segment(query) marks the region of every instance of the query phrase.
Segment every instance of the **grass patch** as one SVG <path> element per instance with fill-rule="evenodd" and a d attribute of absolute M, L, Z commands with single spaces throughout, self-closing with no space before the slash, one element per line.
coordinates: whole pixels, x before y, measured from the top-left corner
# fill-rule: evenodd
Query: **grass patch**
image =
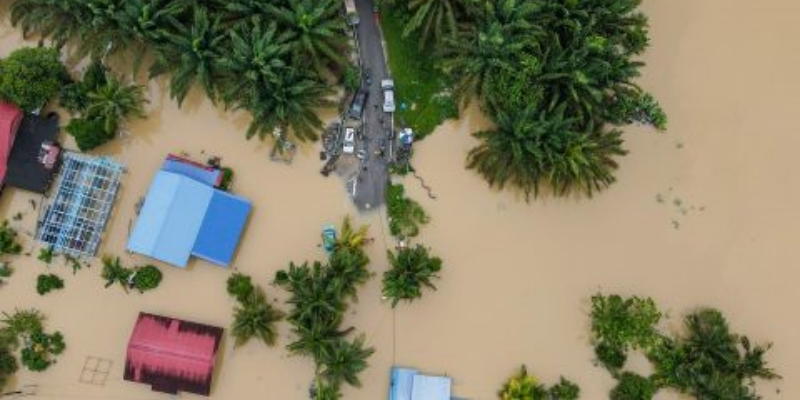
<path fill-rule="evenodd" d="M 397 108 L 396 116 L 408 126 L 412 128 L 418 138 L 425 137 L 448 118 L 458 118 L 457 106 L 449 94 L 447 81 L 444 75 L 435 68 L 435 58 L 427 51 L 420 51 L 415 37 L 407 38 L 402 37 L 403 28 L 407 17 L 400 11 L 393 9 L 383 9 L 380 20 L 388 55 L 388 62 L 395 85 L 395 92 Z M 404 102 L 407 108 L 403 107 Z"/>

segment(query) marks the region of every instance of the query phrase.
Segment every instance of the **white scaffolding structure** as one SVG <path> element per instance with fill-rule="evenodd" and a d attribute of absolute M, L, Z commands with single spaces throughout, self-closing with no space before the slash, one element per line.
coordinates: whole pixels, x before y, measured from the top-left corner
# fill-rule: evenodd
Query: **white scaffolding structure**
<path fill-rule="evenodd" d="M 56 185 L 57 191 L 46 207 L 36 235 L 37 239 L 52 247 L 54 251 L 64 253 L 76 257 L 95 255 L 119 188 L 121 176 L 124 171 L 124 166 L 107 157 L 94 157 L 68 151 L 64 156 L 60 175 Z"/>

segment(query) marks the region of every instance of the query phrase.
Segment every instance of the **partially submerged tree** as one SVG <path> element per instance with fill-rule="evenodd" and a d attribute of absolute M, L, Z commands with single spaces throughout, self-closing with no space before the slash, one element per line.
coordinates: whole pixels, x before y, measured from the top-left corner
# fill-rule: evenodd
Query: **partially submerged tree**
<path fill-rule="evenodd" d="M 397 253 L 386 251 L 391 268 L 384 273 L 382 294 L 392 301 L 393 308 L 402 300 L 412 301 L 421 297 L 423 288 L 435 289 L 434 280 L 438 279 L 442 264 L 442 260 L 429 253 L 429 249 L 419 244 L 413 247 L 405 247 L 398 249 Z"/>
<path fill-rule="evenodd" d="M 0 61 L 0 99 L 7 101 L 26 111 L 32 111 L 42 107 L 50 100 L 57 95 L 61 87 L 68 79 L 67 71 L 59 59 L 59 52 L 54 48 L 38 47 L 34 48 L 23 48 L 15 50 L 6 58 Z"/>

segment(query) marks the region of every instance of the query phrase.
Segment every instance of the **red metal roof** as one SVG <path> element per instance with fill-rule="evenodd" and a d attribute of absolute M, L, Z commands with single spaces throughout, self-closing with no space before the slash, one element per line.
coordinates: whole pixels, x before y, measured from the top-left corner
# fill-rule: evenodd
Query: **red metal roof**
<path fill-rule="evenodd" d="M 7 170 L 7 165 L 9 157 L 14 141 L 17 130 L 23 113 L 16 107 L 7 103 L 0 103 L 0 184 L 4 183 Z"/>
<path fill-rule="evenodd" d="M 144 313 L 140 313 L 128 345 L 124 379 L 129 381 L 150 384 L 155 391 L 173 394 L 182 391 L 208 396 L 210 392 L 212 378 L 216 355 L 223 333 L 222 328 Z"/>

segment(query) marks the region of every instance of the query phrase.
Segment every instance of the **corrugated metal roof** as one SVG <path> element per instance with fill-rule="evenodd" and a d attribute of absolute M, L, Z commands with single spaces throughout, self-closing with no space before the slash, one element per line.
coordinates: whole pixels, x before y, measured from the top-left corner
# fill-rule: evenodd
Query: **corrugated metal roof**
<path fill-rule="evenodd" d="M 219 190 L 215 190 L 205 215 L 203 222 L 192 250 L 192 255 L 223 266 L 230 265 L 251 209 L 251 203 L 244 199 Z"/>

